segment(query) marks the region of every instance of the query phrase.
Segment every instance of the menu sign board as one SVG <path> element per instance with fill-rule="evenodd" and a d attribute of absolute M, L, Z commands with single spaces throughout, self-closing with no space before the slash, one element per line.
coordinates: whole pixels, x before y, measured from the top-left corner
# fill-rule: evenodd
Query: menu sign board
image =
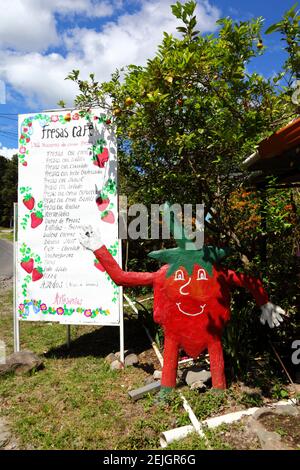
<path fill-rule="evenodd" d="M 86 114 L 76 111 L 68 112 L 64 110 L 19 116 L 19 174 L 17 273 L 17 314 L 19 319 L 34 321 L 56 321 L 67 324 L 85 324 L 118 325 L 120 320 L 120 302 L 119 289 L 114 283 L 94 256 L 92 252 L 83 248 L 80 243 L 82 227 L 91 225 L 99 230 L 103 241 L 115 259 L 119 262 L 117 195 L 117 158 L 116 141 L 110 121 L 101 110 L 95 109 Z"/>

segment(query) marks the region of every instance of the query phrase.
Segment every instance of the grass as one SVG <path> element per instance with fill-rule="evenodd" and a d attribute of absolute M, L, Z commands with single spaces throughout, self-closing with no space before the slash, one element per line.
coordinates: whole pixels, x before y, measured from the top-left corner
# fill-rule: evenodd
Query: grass
<path fill-rule="evenodd" d="M 144 385 L 144 379 L 148 376 L 149 368 L 154 371 L 154 365 L 143 364 L 120 371 L 111 371 L 104 358 L 109 352 L 118 350 L 118 329 L 111 327 L 102 328 L 73 326 L 71 349 L 67 350 L 64 345 L 66 338 L 66 327 L 53 323 L 33 323 L 22 322 L 20 326 L 21 330 L 21 348 L 31 350 L 42 356 L 44 363 L 44 369 L 25 376 L 15 376 L 11 375 L 0 378 L 0 414 L 7 417 L 14 435 L 18 437 L 21 449 L 159 449 L 159 435 L 161 431 L 177 426 L 177 418 L 185 414 L 182 407 L 174 416 L 171 407 L 164 408 L 154 404 L 152 396 L 135 403 L 128 398 L 128 390 Z M 8 355 L 13 349 L 12 326 L 11 291 L 0 291 L 0 339 L 5 341 Z M 134 350 L 138 353 L 149 348 L 148 340 L 137 322 L 131 321 L 125 327 L 125 346 L 130 344 L 130 337 L 137 338 Z"/>
<path fill-rule="evenodd" d="M 167 405 L 156 404 L 154 396 L 148 396 L 137 402 L 132 402 L 128 396 L 128 391 L 143 385 L 145 380 L 159 365 L 142 328 L 136 319 L 125 320 L 125 348 L 132 348 L 142 359 L 137 367 L 130 367 L 120 371 L 111 371 L 105 359 L 106 355 L 119 349 L 118 328 L 104 327 L 72 326 L 72 341 L 70 351 L 65 347 L 66 335 L 66 326 L 53 323 L 31 322 L 21 322 L 21 348 L 30 350 L 40 355 L 44 362 L 44 368 L 29 375 L 0 377 L 0 415 L 7 417 L 13 433 L 19 440 L 21 449 L 117 449 L 121 450 L 160 449 L 159 436 L 162 431 L 185 425 L 190 423 L 187 413 L 183 409 L 181 400 L 177 392 L 173 392 Z M 240 392 L 237 387 L 231 386 L 228 390 L 218 393 L 210 390 L 202 394 L 184 387 L 181 389 L 200 421 L 209 417 L 258 404 L 260 398 Z M 12 322 L 12 292 L 8 290 L 0 290 L 0 340 L 5 340 L 7 355 L 13 351 Z M 210 448 L 223 449 L 236 448 L 224 430 L 207 430 L 207 438 Z M 183 440 L 172 443 L 168 449 L 206 449 L 206 442 L 195 433 Z M 236 432 L 236 440 L 241 432 Z"/>
<path fill-rule="evenodd" d="M 13 241 L 13 231 L 8 232 L 7 230 L 11 230 L 5 227 L 0 227 L 0 239 L 5 239 L 11 241 Z"/>

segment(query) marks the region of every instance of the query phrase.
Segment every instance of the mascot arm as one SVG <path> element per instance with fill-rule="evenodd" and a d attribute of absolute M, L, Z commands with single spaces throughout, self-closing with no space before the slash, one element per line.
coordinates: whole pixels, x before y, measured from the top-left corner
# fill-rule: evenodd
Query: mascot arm
<path fill-rule="evenodd" d="M 100 262 L 103 266 L 111 278 L 117 285 L 126 286 L 148 285 L 152 285 L 156 273 L 142 272 L 127 272 L 123 271 L 104 245 L 102 247 L 94 251 L 95 256 Z"/>
<path fill-rule="evenodd" d="M 251 276 L 241 273 L 237 273 L 234 271 L 228 270 L 227 276 L 227 280 L 231 286 L 236 287 L 243 287 L 247 289 L 251 293 L 255 300 L 258 307 L 260 307 L 268 303 L 269 298 L 260 280 Z"/>

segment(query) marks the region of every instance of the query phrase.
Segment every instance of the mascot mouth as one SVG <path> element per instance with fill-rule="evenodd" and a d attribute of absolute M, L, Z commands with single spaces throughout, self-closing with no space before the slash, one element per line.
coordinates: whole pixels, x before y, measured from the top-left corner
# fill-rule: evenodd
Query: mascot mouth
<path fill-rule="evenodd" d="M 188 316 L 197 316 L 202 314 L 203 312 L 204 314 L 204 310 L 206 306 L 206 304 L 202 305 L 200 305 L 201 311 L 200 311 L 196 313 L 189 313 L 184 311 L 180 306 L 181 303 L 176 303 L 178 310 L 182 313 Z"/>

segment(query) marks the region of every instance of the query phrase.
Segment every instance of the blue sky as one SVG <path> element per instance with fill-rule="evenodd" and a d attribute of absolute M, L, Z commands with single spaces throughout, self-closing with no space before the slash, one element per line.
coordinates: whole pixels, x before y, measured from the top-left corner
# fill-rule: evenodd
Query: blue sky
<path fill-rule="evenodd" d="M 3 99 L 0 86 L 0 154 L 10 157 L 17 145 L 17 114 L 36 112 L 43 110 L 56 108 L 58 100 L 64 98 L 70 106 L 76 93 L 76 87 L 64 78 L 73 68 L 79 68 L 84 76 L 93 71 L 99 81 L 106 80 L 116 68 L 132 63 L 143 65 L 147 59 L 153 55 L 162 37 L 162 32 L 175 33 L 178 22 L 171 14 L 170 5 L 176 0 L 50 0 L 1 0 L 0 35 L 0 78 L 6 89 L 6 104 L 2 104 Z M 248 20 L 253 17 L 261 16 L 265 18 L 265 29 L 271 24 L 279 20 L 284 12 L 294 4 L 295 0 L 251 0 L 198 0 L 197 15 L 199 28 L 203 33 L 217 30 L 215 23 L 219 17 L 229 16 L 237 20 Z M 266 53 L 249 67 L 250 72 L 256 70 L 266 76 L 272 75 L 280 66 L 284 60 L 283 45 L 276 34 L 264 38 L 264 42 L 267 47 Z"/>

